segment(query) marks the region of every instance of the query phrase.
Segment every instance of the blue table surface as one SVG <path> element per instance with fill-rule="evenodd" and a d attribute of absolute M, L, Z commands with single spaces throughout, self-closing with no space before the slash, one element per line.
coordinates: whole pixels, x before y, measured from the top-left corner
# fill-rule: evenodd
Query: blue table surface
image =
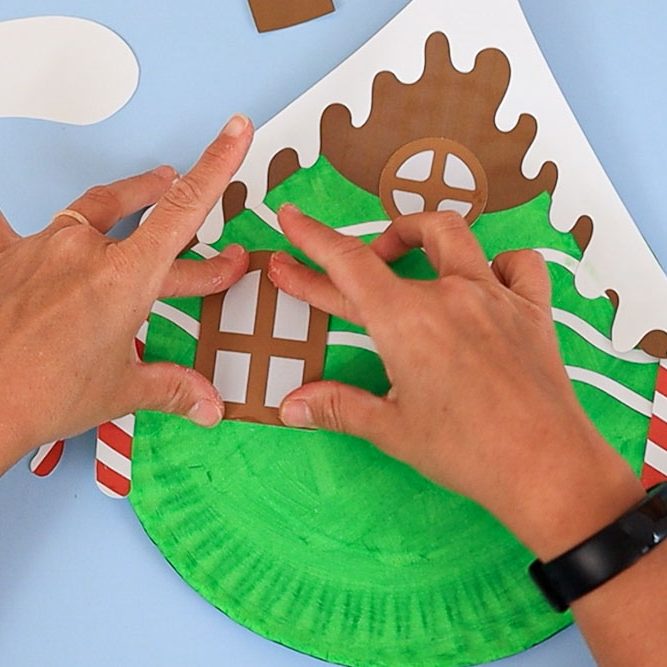
<path fill-rule="evenodd" d="M 48 13 L 88 17 L 114 28 L 132 45 L 142 66 L 140 89 L 127 107 L 105 123 L 89 127 L 67 127 L 39 121 L 0 119 L 0 206 L 21 233 L 34 232 L 86 187 L 166 162 L 184 170 L 229 114 L 242 109 L 261 125 L 363 43 L 408 1 L 335 0 L 339 10 L 333 15 L 293 29 L 266 35 L 256 34 L 245 0 L 196 0 L 184 2 L 108 0 L 92 3 L 88 0 L 2 0 L 0 20 Z M 223 616 L 184 584 L 145 536 L 127 501 L 114 502 L 98 493 L 93 480 L 93 450 L 91 433 L 72 441 L 56 474 L 44 481 L 31 476 L 24 461 L 0 479 L 0 667 L 48 666 L 186 665 L 313 666 L 317 661 L 261 639 Z M 667 230 L 661 203 L 667 135 L 663 120 L 667 99 L 665 83 L 667 4 L 647 1 L 599 0 L 522 0 L 522 5 L 561 86 L 612 179 L 663 266 L 667 266 Z M 578 632 L 572 628 L 526 653 L 499 663 L 504 667 L 594 664 Z"/>

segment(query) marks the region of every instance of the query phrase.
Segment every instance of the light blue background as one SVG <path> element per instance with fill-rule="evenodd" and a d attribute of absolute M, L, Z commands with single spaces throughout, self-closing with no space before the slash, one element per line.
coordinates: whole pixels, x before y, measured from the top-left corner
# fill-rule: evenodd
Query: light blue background
<path fill-rule="evenodd" d="M 337 0 L 337 14 L 288 31 L 260 36 L 254 30 L 245 0 L 191 0 L 187 2 L 107 0 L 2 0 L 0 19 L 57 13 L 90 17 L 117 30 L 133 46 L 142 66 L 141 88 L 128 106 L 108 122 L 80 129 L 33 121 L 0 119 L 0 205 L 21 233 L 33 232 L 86 187 L 166 162 L 184 170 L 229 114 L 242 109 L 261 124 L 353 51 L 404 5 L 408 0 Z M 316 665 L 316 661 L 260 639 L 227 619 L 190 590 L 170 568 L 141 529 L 127 502 L 114 502 L 102 496 L 94 486 L 92 438 L 88 435 L 70 442 L 63 463 L 50 480 L 32 478 L 24 461 L 0 480 L 0 667 L 53 666 L 177 666 L 230 665 L 246 667 Z M 562 87 L 607 170 L 663 265 L 667 265 L 667 230 L 662 203 L 667 135 L 665 126 L 667 50 L 664 39 L 667 4 L 646 0 L 559 0 L 522 0 L 526 13 Z M 500 663 L 505 667 L 587 666 L 593 664 L 578 633 L 572 629 L 525 654 Z"/>

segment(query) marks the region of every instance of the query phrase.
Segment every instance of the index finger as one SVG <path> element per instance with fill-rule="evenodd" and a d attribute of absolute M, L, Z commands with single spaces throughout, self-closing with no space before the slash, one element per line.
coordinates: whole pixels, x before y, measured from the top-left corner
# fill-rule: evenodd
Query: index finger
<path fill-rule="evenodd" d="M 399 279 L 379 257 L 366 245 L 356 238 L 343 235 L 303 214 L 295 206 L 287 205 L 279 211 L 279 222 L 288 239 L 298 248 L 325 270 L 334 285 L 356 308 L 362 317 L 377 309 L 384 304 L 391 301 L 390 291 L 400 283 Z"/>
<path fill-rule="evenodd" d="M 253 136 L 253 128 L 249 119 L 241 115 L 236 115 L 227 124 L 219 135 L 208 147 L 189 173 L 175 181 L 143 224 L 123 243 L 137 246 L 140 252 L 153 266 L 170 264 L 194 236 L 206 217 L 221 197 L 246 155 Z"/>

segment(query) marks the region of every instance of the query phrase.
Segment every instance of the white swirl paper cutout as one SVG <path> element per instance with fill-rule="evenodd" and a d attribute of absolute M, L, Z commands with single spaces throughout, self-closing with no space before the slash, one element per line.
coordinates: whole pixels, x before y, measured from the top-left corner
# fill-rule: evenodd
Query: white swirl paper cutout
<path fill-rule="evenodd" d="M 373 353 L 378 354 L 377 348 L 371 337 L 367 335 L 358 333 L 337 331 L 332 331 L 328 333 L 327 341 L 327 345 L 332 346 L 343 346 L 366 350 Z"/>
<path fill-rule="evenodd" d="M 343 235 L 359 237 L 374 234 L 380 234 L 387 230 L 391 224 L 391 220 L 380 220 L 376 221 L 370 221 L 347 225 L 335 228 L 337 232 Z M 265 224 L 282 235 L 284 234 L 278 220 L 278 215 L 263 202 L 254 208 L 253 211 Z M 221 237 L 224 226 L 224 216 L 217 220 L 212 220 L 209 222 L 217 225 L 214 232 L 212 226 L 210 236 L 215 238 L 214 242 Z M 221 206 L 216 206 L 214 210 L 222 210 Z M 203 227 L 199 233 L 199 238 L 201 239 Z"/>
<path fill-rule="evenodd" d="M 615 358 L 632 363 L 645 364 L 656 364 L 658 359 L 647 354 L 640 350 L 635 349 L 628 352 L 619 352 L 612 346 L 612 341 L 583 319 L 567 311 L 557 308 L 552 308 L 552 313 L 554 321 L 568 328 L 577 334 L 588 343 L 606 354 Z"/>
<path fill-rule="evenodd" d="M 15 117 L 45 120 L 76 125 L 91 125 L 107 119 L 126 105 L 136 91 L 139 80 L 139 64 L 128 44 L 108 28 L 96 22 L 80 18 L 57 16 L 45 16 L 0 22 L 0 117 Z"/>
<path fill-rule="evenodd" d="M 201 328 L 201 324 L 198 320 L 169 304 L 157 300 L 152 306 L 151 313 L 160 316 L 176 326 L 196 340 L 199 340 Z"/>
<path fill-rule="evenodd" d="M 577 367 L 565 366 L 568 375 L 571 380 L 592 386 L 630 408 L 647 417 L 651 417 L 652 413 L 652 404 L 650 400 L 646 399 L 641 395 L 616 381 L 599 373 L 586 369 Z"/>

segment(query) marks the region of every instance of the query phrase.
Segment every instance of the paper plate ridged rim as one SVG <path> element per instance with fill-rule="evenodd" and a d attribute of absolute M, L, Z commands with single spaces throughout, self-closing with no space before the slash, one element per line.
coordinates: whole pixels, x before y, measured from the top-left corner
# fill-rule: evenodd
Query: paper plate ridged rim
<path fill-rule="evenodd" d="M 174 438 L 171 429 L 184 436 L 191 427 L 177 418 L 157 420 L 150 415 L 140 415 L 138 426 L 142 446 L 135 462 L 132 504 L 145 529 L 177 572 L 208 601 L 243 625 L 268 638 L 305 653 L 347 665 L 468 665 L 492 660 L 523 650 L 556 632 L 570 621 L 551 612 L 525 577 L 530 555 L 476 505 L 432 486 L 408 468 L 387 459 L 364 443 L 333 435 L 289 433 L 290 444 L 275 441 L 276 428 L 228 423 L 193 446 L 183 438 Z M 331 502 L 337 510 L 317 521 L 327 503 L 299 485 L 312 471 L 313 463 L 325 471 L 323 456 L 342 469 L 364 462 L 362 476 L 353 476 L 341 489 L 340 480 L 322 480 L 320 490 L 336 482 Z M 395 489 L 391 501 L 368 494 L 359 478 L 378 488 Z M 276 479 L 264 474 L 267 464 L 276 466 Z M 375 528 L 368 523 L 385 515 L 386 523 Z M 276 449 L 281 448 L 283 465 L 276 464 Z M 344 506 L 349 509 L 337 523 L 334 518 Z M 363 498 L 366 508 L 353 516 Z M 415 515 L 417 508 L 424 513 L 421 522 Z"/>

